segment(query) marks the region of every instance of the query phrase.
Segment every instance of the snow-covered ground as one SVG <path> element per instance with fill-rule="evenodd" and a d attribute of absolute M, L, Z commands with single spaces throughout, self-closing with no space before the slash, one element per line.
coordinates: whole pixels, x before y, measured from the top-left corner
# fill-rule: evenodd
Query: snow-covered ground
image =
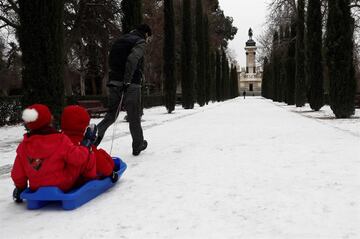
<path fill-rule="evenodd" d="M 27 210 L 25 204 L 17 205 L 11 201 L 13 186 L 8 172 L 15 157 L 15 150 L 23 132 L 22 126 L 0 128 L 0 238 L 192 238 L 284 238 L 315 239 L 360 238 L 360 113 L 358 109 L 353 119 L 335 120 L 328 106 L 317 112 L 311 112 L 307 106 L 299 109 L 256 97 L 249 97 L 245 99 L 240 98 L 191 110 L 176 109 L 175 113 L 168 115 L 163 107 L 153 108 L 145 111 L 143 125 L 145 138 L 149 141 L 149 148 L 137 157 L 131 156 L 131 138 L 128 132 L 128 124 L 120 120 L 116 128 L 112 155 L 121 156 L 128 165 L 128 169 L 114 188 L 74 211 L 66 211 L 52 207 L 34 211 Z M 112 141 L 113 128 L 109 128 L 101 147 L 110 150 Z"/>

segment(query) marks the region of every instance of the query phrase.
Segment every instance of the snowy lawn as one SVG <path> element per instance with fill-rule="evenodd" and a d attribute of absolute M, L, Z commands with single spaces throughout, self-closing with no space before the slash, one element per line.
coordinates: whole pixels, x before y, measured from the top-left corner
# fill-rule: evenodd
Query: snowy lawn
<path fill-rule="evenodd" d="M 335 238 L 360 238 L 360 111 L 352 119 L 342 120 L 334 119 L 328 106 L 315 114 L 306 107 L 299 109 L 256 97 L 249 97 L 244 100 L 240 98 L 187 111 L 178 108 L 170 115 L 161 107 L 145 110 L 143 126 L 145 138 L 149 141 L 149 148 L 137 157 L 131 156 L 131 141 L 127 123 L 122 122 L 123 112 L 116 129 L 112 155 L 121 156 L 128 165 L 128 169 L 115 187 L 75 211 L 63 211 L 56 206 L 34 211 L 27 210 L 25 204 L 17 205 L 10 200 L 13 187 L 8 171 L 15 156 L 15 150 L 23 132 L 22 126 L 0 128 L 1 139 L 0 144 L 0 238 L 232 238 L 300 238 L 328 239 Z M 112 139 L 113 128 L 109 128 L 106 136 L 100 147 L 110 151 Z"/>

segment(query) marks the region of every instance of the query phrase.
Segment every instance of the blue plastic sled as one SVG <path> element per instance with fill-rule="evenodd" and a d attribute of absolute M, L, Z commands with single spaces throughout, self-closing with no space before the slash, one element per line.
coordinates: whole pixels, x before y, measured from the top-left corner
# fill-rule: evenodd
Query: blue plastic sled
<path fill-rule="evenodd" d="M 52 202 L 61 202 L 63 210 L 72 210 L 77 208 L 81 206 L 104 192 L 116 184 L 111 181 L 110 177 L 108 177 L 100 180 L 93 180 L 88 182 L 79 188 L 73 190 L 69 192 L 65 193 L 57 187 L 40 187 L 37 191 L 33 192 L 28 188 L 21 194 L 21 198 L 27 201 L 27 209 L 39 209 Z M 128 166 L 124 163 L 120 158 L 113 158 L 114 162 L 119 168 L 118 174 L 119 179 Z"/>

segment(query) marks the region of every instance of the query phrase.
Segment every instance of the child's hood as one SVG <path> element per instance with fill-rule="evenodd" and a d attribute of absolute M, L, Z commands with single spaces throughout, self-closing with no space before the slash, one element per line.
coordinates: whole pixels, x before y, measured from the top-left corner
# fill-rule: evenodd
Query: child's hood
<path fill-rule="evenodd" d="M 24 153 L 27 157 L 36 158 L 47 158 L 61 149 L 63 144 L 66 137 L 65 135 L 58 133 L 54 134 L 44 135 L 34 135 L 30 137 L 29 137 L 25 135 L 23 141 L 19 147 L 18 149 L 18 153 Z"/>
<path fill-rule="evenodd" d="M 84 137 L 83 133 L 74 131 L 63 131 L 64 134 L 69 137 L 69 138 L 72 142 L 73 144 L 78 145 L 79 145 L 82 140 Z"/>

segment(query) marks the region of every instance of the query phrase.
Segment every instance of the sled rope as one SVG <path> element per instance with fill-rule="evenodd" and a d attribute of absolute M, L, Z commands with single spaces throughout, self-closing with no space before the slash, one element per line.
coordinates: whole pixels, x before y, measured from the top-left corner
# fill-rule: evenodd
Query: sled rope
<path fill-rule="evenodd" d="M 117 119 L 120 113 L 123 102 L 124 95 L 124 91 L 122 91 L 121 99 L 117 109 L 115 120 L 113 128 L 112 140 L 111 142 L 110 155 L 112 155 L 113 144 L 114 142 L 116 130 L 117 124 Z"/>

